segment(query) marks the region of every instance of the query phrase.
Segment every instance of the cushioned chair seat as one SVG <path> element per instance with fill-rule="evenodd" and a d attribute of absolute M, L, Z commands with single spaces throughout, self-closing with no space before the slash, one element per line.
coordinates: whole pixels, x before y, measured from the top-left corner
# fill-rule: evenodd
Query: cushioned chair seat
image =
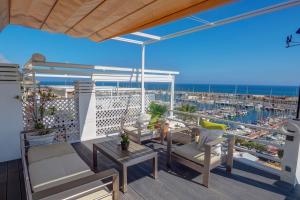
<path fill-rule="evenodd" d="M 111 194 L 105 189 L 101 189 L 103 190 L 98 190 L 98 191 L 91 194 L 89 194 L 83 197 L 77 198 L 77 200 L 95 200 L 100 198 L 98 197 L 104 197 L 99 199 L 104 200 L 112 200 L 112 194 Z"/>
<path fill-rule="evenodd" d="M 72 153 L 76 153 L 74 149 L 70 144 L 66 143 L 61 143 L 59 144 L 53 144 L 41 146 L 37 146 L 29 148 L 28 153 L 28 160 L 29 164 L 35 162 L 46 159 Z"/>
<path fill-rule="evenodd" d="M 175 148 L 173 152 L 178 155 L 185 158 L 190 160 L 196 163 L 203 165 L 205 156 L 203 151 L 199 150 L 198 145 L 198 144 L 194 142 L 192 143 L 186 144 Z M 214 163 L 220 160 L 220 155 L 215 154 L 217 153 L 212 153 L 211 156 L 211 163 Z"/>
<path fill-rule="evenodd" d="M 124 127 L 124 131 L 129 134 L 134 134 L 138 135 L 138 128 L 137 128 L 133 126 L 129 126 L 125 128 Z M 152 131 L 147 129 L 143 129 L 142 131 L 141 129 L 141 135 L 145 135 L 152 134 Z"/>
<path fill-rule="evenodd" d="M 74 197 L 70 199 L 83 200 L 108 200 L 112 200 L 112 195 L 106 187 L 99 187 L 101 188 L 98 187 L 104 184 L 102 182 L 98 180 L 84 185 L 79 186 L 81 187 L 76 187 L 66 191 L 65 192 L 52 195 L 46 198 L 45 200 L 51 200 L 64 199 L 68 199 L 68 197 Z M 86 193 L 86 191 L 91 191 L 88 193 Z M 94 191 L 93 189 L 94 187 Z"/>

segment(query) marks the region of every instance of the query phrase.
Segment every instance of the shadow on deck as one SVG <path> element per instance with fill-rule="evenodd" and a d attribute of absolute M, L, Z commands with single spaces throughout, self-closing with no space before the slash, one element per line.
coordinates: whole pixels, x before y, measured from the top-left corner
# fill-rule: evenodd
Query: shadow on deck
<path fill-rule="evenodd" d="M 145 162 L 128 168 L 128 191 L 125 195 L 120 191 L 120 198 L 126 200 L 149 199 L 153 199 L 157 200 L 161 199 L 184 200 L 196 199 L 207 200 L 235 200 L 239 199 L 248 200 L 300 200 L 300 187 L 293 189 L 286 184 L 279 181 L 279 177 L 269 173 L 238 162 L 234 162 L 234 167 L 232 174 L 228 174 L 222 166 L 213 170 L 211 174 L 210 187 L 206 188 L 200 185 L 201 177 L 198 173 L 184 166 L 177 163 L 172 163 L 172 169 L 166 168 L 166 147 L 156 142 L 149 142 L 144 144 L 157 151 L 159 156 L 158 169 L 158 179 L 154 180 L 151 176 L 152 169 L 152 165 L 150 161 Z M 19 160 L 0 163 L 0 200 L 12 199 L 14 200 L 25 199 L 25 194 L 21 163 Z M 83 160 L 91 167 L 92 165 L 92 144 L 98 141 L 103 141 L 103 139 L 98 139 L 80 143 L 72 144 Z M 116 165 L 102 154 L 98 154 L 98 169 L 101 170 L 107 169 L 112 167 L 118 169 Z"/>

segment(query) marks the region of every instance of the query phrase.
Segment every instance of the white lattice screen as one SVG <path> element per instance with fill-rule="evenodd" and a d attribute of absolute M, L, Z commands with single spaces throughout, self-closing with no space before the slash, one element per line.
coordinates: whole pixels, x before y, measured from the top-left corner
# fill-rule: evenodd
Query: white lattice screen
<path fill-rule="evenodd" d="M 96 96 L 96 116 L 97 134 L 98 136 L 103 135 L 107 135 L 112 133 L 116 133 L 120 131 L 121 122 L 123 118 L 125 122 L 124 125 L 129 125 L 134 124 L 137 118 L 141 111 L 141 95 L 129 95 L 125 96 Z M 146 104 L 145 109 L 147 110 L 148 106 L 151 101 L 155 100 L 154 94 L 145 94 L 145 100 Z"/>
<path fill-rule="evenodd" d="M 46 109 L 51 108 L 55 108 L 54 115 L 48 116 L 45 117 L 43 122 L 46 127 L 53 128 L 58 128 L 55 130 L 56 134 L 56 141 L 74 141 L 79 140 L 79 136 L 80 136 L 79 132 L 78 111 L 78 105 L 74 98 L 60 98 L 56 99 L 46 102 Z M 23 115 L 24 129 L 27 130 L 33 129 L 34 124 L 32 119 L 32 115 L 33 99 L 23 102 Z"/>

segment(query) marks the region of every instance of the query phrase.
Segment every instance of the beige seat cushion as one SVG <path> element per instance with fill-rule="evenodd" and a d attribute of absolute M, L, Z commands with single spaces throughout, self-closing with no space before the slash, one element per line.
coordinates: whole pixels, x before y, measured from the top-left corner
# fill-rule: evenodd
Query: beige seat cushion
<path fill-rule="evenodd" d="M 61 156 L 66 154 L 75 153 L 75 151 L 73 147 L 70 144 L 66 143 L 61 143 L 59 144 L 52 144 L 40 146 L 37 146 L 29 148 L 28 153 L 28 160 L 29 164 L 42 160 L 54 157 Z"/>
<path fill-rule="evenodd" d="M 107 188 L 108 187 L 99 187 L 104 184 L 101 181 L 97 180 L 98 181 L 91 182 L 65 191 L 60 193 L 51 195 L 44 199 L 42 200 L 48 200 L 67 199 L 86 200 L 112 200 L 112 195 Z M 88 193 L 86 192 L 89 191 Z"/>
<path fill-rule="evenodd" d="M 29 171 L 32 188 L 34 192 L 36 192 L 74 180 L 94 174 L 90 169 L 79 156 L 75 152 L 70 154 L 66 154 L 61 156 L 53 157 L 46 159 L 37 161 L 29 164 Z"/>
<path fill-rule="evenodd" d="M 127 126 L 129 127 L 125 127 L 124 130 L 125 132 L 129 134 L 133 134 L 138 135 L 138 128 L 137 128 L 133 126 Z M 145 135 L 152 134 L 152 131 L 147 129 L 143 129 L 142 131 L 141 129 L 141 135 Z"/>
<path fill-rule="evenodd" d="M 205 159 L 204 152 L 200 150 L 199 151 L 198 144 L 195 142 L 187 144 L 175 148 L 173 152 L 178 155 L 182 157 L 186 158 L 192 161 L 202 165 L 204 164 L 204 157 Z M 214 153 L 212 153 L 211 156 L 211 163 L 215 163 L 217 161 L 221 159 L 221 156 Z"/>

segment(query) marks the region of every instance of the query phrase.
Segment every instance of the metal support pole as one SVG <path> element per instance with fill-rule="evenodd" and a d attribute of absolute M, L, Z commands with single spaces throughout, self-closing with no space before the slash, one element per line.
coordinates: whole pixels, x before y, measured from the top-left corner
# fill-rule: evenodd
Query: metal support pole
<path fill-rule="evenodd" d="M 170 89 L 171 89 L 170 94 L 170 111 L 171 109 L 170 114 L 171 119 L 173 116 L 174 105 L 175 93 L 175 76 L 172 76 L 171 86 Z"/>
<path fill-rule="evenodd" d="M 117 96 L 119 96 L 119 82 L 117 82 Z"/>
<path fill-rule="evenodd" d="M 37 112 L 37 99 L 36 84 L 36 75 L 34 71 L 32 74 L 33 89 L 33 94 L 34 112 L 34 113 L 37 118 L 38 113 Z"/>
<path fill-rule="evenodd" d="M 145 95 L 144 80 L 144 76 L 145 60 L 145 45 L 142 45 L 142 61 L 141 76 L 141 113 L 145 113 Z"/>
<path fill-rule="evenodd" d="M 300 115 L 299 117 L 300 113 L 300 87 L 299 85 L 298 96 L 298 103 L 297 110 L 296 119 L 299 120 L 300 120 Z"/>

